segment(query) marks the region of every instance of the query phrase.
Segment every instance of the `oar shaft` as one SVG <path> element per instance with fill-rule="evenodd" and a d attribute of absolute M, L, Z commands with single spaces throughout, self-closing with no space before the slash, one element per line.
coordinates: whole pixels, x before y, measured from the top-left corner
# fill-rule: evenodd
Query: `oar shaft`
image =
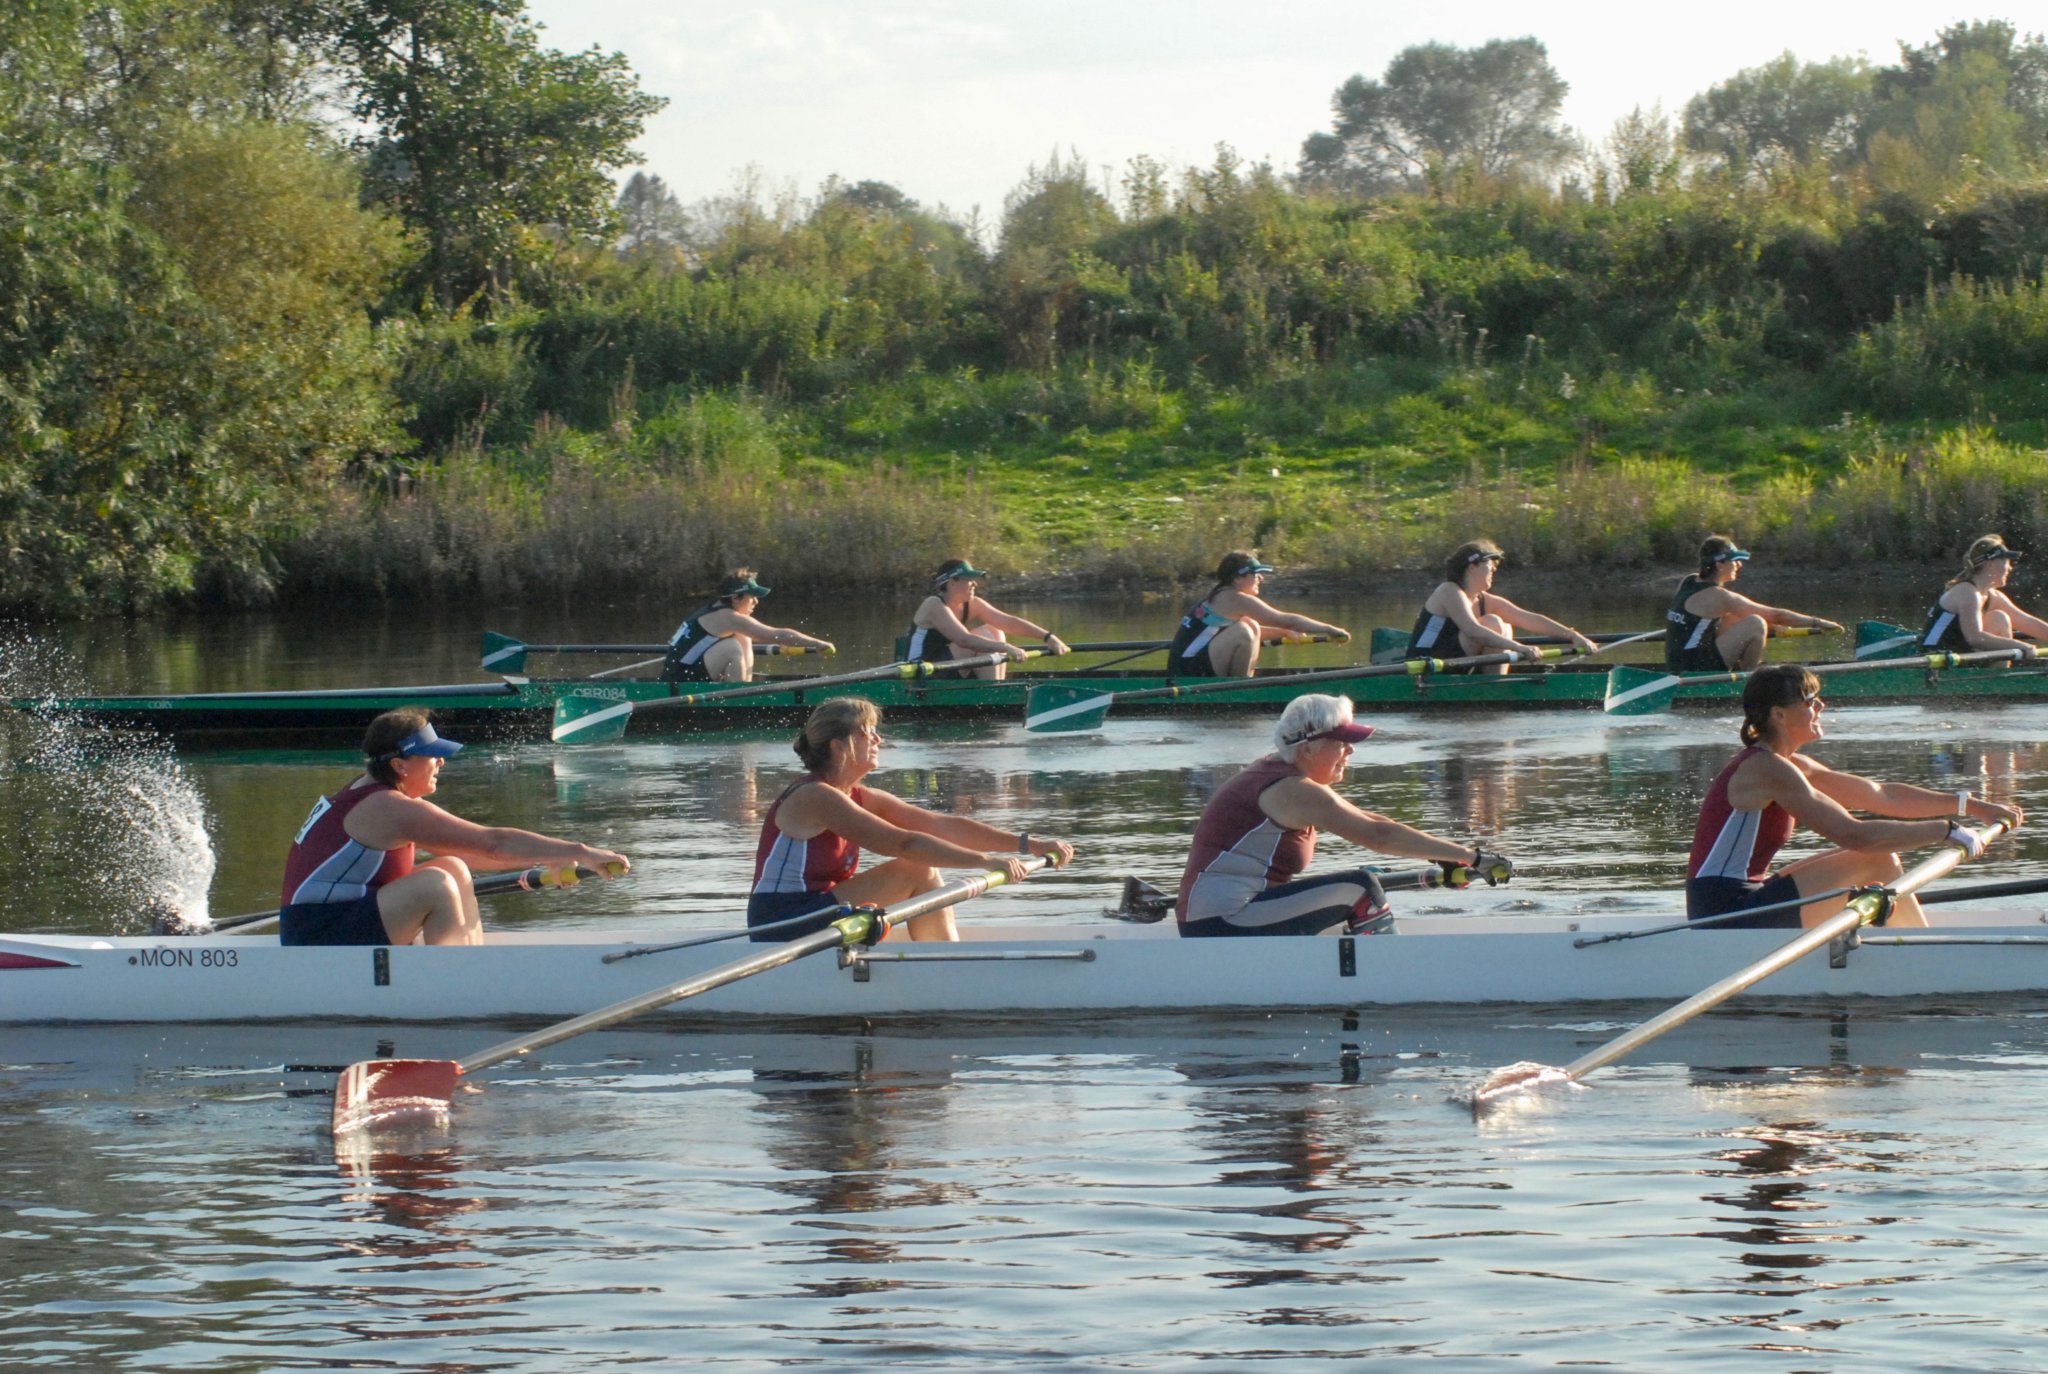
<path fill-rule="evenodd" d="M 1069 651 L 1075 653 L 1143 651 L 1162 650 L 1171 646 L 1171 640 L 1114 640 L 1071 643 L 1067 645 Z"/>
<path fill-rule="evenodd" d="M 459 1062 L 459 1072 L 465 1075 L 587 1032 L 603 1029 L 655 1009 L 782 966 L 817 952 L 860 940 L 867 917 L 847 917 L 825 929 L 727 965 L 488 1048 Z M 885 909 L 876 919 L 884 929 L 979 895 L 1008 881 L 1005 871 L 994 870 L 954 882 Z M 1027 873 L 1045 865 L 1044 857 L 1026 860 Z"/>
<path fill-rule="evenodd" d="M 815 689 L 894 676 L 909 679 L 929 676 L 941 670 L 973 669 L 1011 661 L 1011 655 L 992 653 L 945 662 L 903 661 L 856 672 L 825 677 L 795 677 L 731 688 L 655 699 L 634 703 L 634 710 L 643 712 L 654 709 L 694 706 L 719 701 L 798 690 L 810 691 Z M 1025 650 L 1027 658 L 1041 656 L 1043 650 Z"/>
<path fill-rule="evenodd" d="M 1924 905 L 1962 902 L 2011 896 L 2032 895 L 2048 891 L 2048 877 L 1997 882 L 1988 882 L 1920 894 L 1919 901 Z"/>
<path fill-rule="evenodd" d="M 540 888 L 573 886 L 574 882 L 561 882 L 561 866 L 534 865 L 524 869 L 478 876 L 472 881 L 473 892 L 479 897 L 517 890 L 532 891 Z M 281 910 L 275 909 L 223 918 L 201 933 L 209 934 L 250 927 L 281 919 Z M 602 876 L 595 870 L 579 865 L 575 870 L 576 879 Z"/>
<path fill-rule="evenodd" d="M 1113 701 L 1123 702 L 1296 685 L 1309 682 L 1344 680 L 1398 675 L 1421 676 L 1453 668 L 1474 667 L 1520 661 L 1525 655 L 1503 652 L 1449 660 L 1417 659 L 1395 664 L 1367 665 L 1219 681 L 1208 681 L 1112 694 Z M 1539 649 L 1532 652 L 1535 658 L 1555 658 L 1561 655 L 1557 649 Z"/>
<path fill-rule="evenodd" d="M 1732 973 L 1709 987 L 1567 1065 L 1562 1073 L 1573 1080 L 1623 1057 L 1645 1043 L 1721 1004 L 1754 984 L 1878 916 L 1884 894 L 1874 892 L 1852 898 L 1842 912 L 1809 929 L 1768 956 Z M 1954 870 L 1965 858 L 1962 849 L 1946 846 L 1906 874 L 1890 888 L 1895 895 L 1907 895 Z M 2005 822 L 1996 822 L 1980 833 L 1987 845 L 2005 831 Z"/>

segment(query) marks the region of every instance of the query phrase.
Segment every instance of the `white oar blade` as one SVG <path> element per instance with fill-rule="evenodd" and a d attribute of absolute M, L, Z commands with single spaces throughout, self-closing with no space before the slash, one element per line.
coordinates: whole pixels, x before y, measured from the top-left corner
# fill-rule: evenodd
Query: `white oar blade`
<path fill-rule="evenodd" d="M 363 1061 L 350 1065 L 337 1079 L 331 1131 L 338 1136 L 406 1121 L 432 1121 L 446 1118 L 461 1066 L 450 1060 L 388 1060 Z"/>
<path fill-rule="evenodd" d="M 632 701 L 611 697 L 599 697 L 571 691 L 557 700 L 550 738 L 559 743 L 590 743 L 616 739 L 623 736 L 633 711 Z"/>
<path fill-rule="evenodd" d="M 1100 726 L 1114 699 L 1114 694 L 1077 688 L 1063 684 L 1048 684 L 1032 687 L 1027 695 L 1025 729 L 1032 732 L 1066 732 L 1092 730 Z"/>
<path fill-rule="evenodd" d="M 1906 655 L 1917 645 L 1918 635 L 1906 634 L 1861 644 L 1856 648 L 1854 656 L 1857 660 L 1892 658 Z"/>
<path fill-rule="evenodd" d="M 514 674 L 523 672 L 527 647 L 522 641 L 494 632 L 485 631 L 483 637 L 482 666 L 485 670 Z"/>
<path fill-rule="evenodd" d="M 1666 709 L 1681 680 L 1673 674 L 1656 674 L 1621 666 L 1610 671 L 1603 707 L 1608 714 L 1649 714 Z"/>

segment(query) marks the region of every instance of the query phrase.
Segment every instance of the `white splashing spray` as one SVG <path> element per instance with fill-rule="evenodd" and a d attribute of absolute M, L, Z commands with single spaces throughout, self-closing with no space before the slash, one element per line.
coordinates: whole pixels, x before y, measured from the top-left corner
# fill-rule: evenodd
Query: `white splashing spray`
<path fill-rule="evenodd" d="M 168 742 L 151 735 L 113 731 L 59 717 L 30 714 L 12 734 L 20 738 L 20 754 L 0 762 L 17 824 L 10 840 L 14 861 L 33 872 L 62 875 L 61 898 L 80 909 L 39 913 L 38 925 L 55 917 L 70 925 L 81 919 L 106 920 L 123 933 L 146 929 L 153 912 L 168 906 L 194 925 L 208 924 L 209 891 L 216 864 L 205 799 Z M 13 696 L 54 696 L 67 693 L 63 680 L 76 677 L 56 650 L 18 631 L 0 636 L 0 689 Z"/>

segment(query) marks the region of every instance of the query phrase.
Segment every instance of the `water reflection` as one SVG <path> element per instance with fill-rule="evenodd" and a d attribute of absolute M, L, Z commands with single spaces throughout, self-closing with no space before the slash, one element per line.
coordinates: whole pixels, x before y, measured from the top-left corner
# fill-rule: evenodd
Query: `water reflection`
<path fill-rule="evenodd" d="M 410 1132 L 357 1132 L 336 1139 L 335 1166 L 346 1183 L 339 1199 L 351 1226 L 338 1242 L 348 1253 L 371 1258 L 418 1259 L 471 1250 L 475 1245 L 457 1229 L 446 1226 L 451 1219 L 482 1212 L 488 1203 L 474 1191 L 470 1162 L 445 1129 L 428 1128 Z"/>
<path fill-rule="evenodd" d="M 908 1285 L 906 1274 L 879 1271 L 906 1258 L 904 1241 L 923 1232 L 892 1214 L 971 1200 L 971 1189 L 927 1180 L 919 1171 L 921 1161 L 904 1158 L 904 1139 L 945 1114 L 950 1072 L 929 1063 L 878 1071 L 874 1039 L 846 1037 L 815 1048 L 791 1041 L 756 1055 L 754 1113 L 767 1130 L 767 1154 L 783 1171 L 767 1185 L 770 1191 L 799 1200 L 805 1227 L 824 1235 L 790 1243 L 805 1253 L 777 1262 L 810 1265 L 824 1262 L 854 1266 L 858 1272 L 839 1277 L 802 1279 L 795 1286 L 810 1297 L 832 1298 L 887 1292 Z"/>

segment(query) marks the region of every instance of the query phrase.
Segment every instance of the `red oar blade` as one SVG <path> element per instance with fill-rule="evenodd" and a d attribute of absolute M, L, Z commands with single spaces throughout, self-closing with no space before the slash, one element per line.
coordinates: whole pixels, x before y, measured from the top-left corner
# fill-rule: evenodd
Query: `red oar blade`
<path fill-rule="evenodd" d="M 332 1133 L 339 1135 L 406 1120 L 445 1117 L 462 1067 L 456 1061 L 387 1059 L 357 1062 L 343 1071 L 337 1082 L 332 1121 Z"/>

